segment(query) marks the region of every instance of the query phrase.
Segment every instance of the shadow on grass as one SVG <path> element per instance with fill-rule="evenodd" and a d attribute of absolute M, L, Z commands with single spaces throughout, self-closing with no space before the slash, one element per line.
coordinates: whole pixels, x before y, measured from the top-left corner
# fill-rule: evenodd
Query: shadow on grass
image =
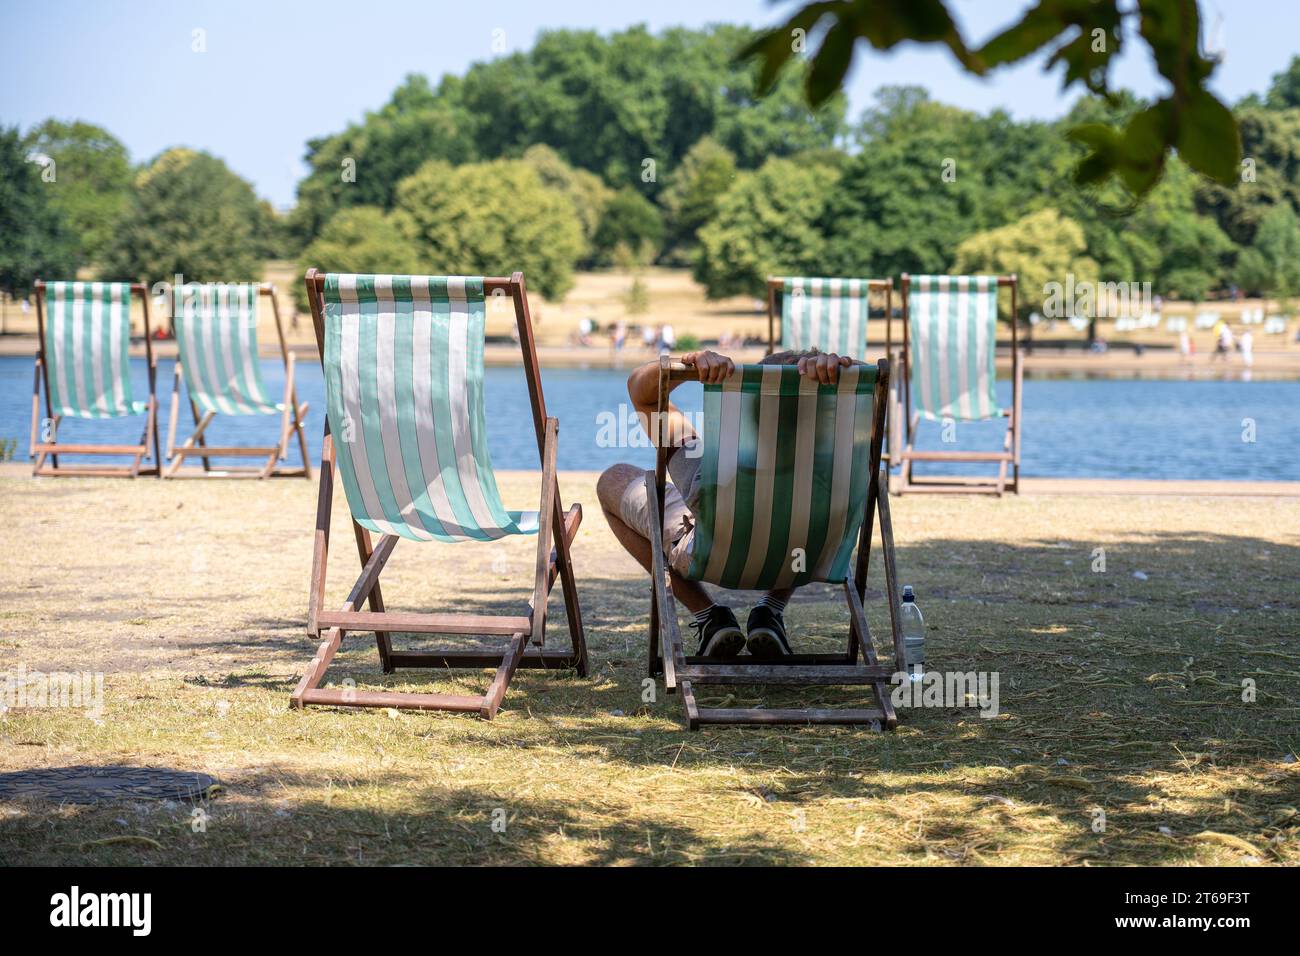
<path fill-rule="evenodd" d="M 120 801 L 61 809 L 54 836 L 38 802 L 14 801 L 8 804 L 31 812 L 0 817 L 0 839 L 8 848 L 9 863 L 31 865 L 76 859 L 79 865 L 292 865 L 504 865 L 562 863 L 602 866 L 707 862 L 718 864 L 797 864 L 811 862 L 799 848 L 749 832 L 720 834 L 619 808 L 617 813 L 591 813 L 593 798 L 581 802 L 525 796 L 491 786 L 457 787 L 454 781 L 433 781 L 395 770 L 378 775 L 316 775 L 275 769 L 230 773 L 222 780 L 224 797 L 193 802 Z"/>
<path fill-rule="evenodd" d="M 872 825 L 910 843 L 918 861 L 935 849 L 953 862 L 988 857 L 1036 828 L 1067 820 L 1052 836 L 1053 851 L 1064 861 L 1170 864 L 1192 860 L 1188 839 L 1209 829 L 1248 840 L 1268 862 L 1274 816 L 1297 803 L 1296 775 L 1279 767 L 1295 747 L 1300 685 L 1300 547 L 1232 534 L 1151 534 L 1130 541 L 934 539 L 898 549 L 900 582 L 914 583 L 927 620 L 929 669 L 999 675 L 999 714 L 987 720 L 965 706 L 908 709 L 896 734 L 830 727 L 723 728 L 687 733 L 679 700 L 658 685 L 646 700 L 647 582 L 590 575 L 579 582 L 592 661 L 585 681 L 568 672 L 519 671 L 496 722 L 446 715 L 415 715 L 411 724 L 447 760 L 521 754 L 566 762 L 565 797 L 523 797 L 489 785 L 472 790 L 392 771 L 364 785 L 419 794 L 419 808 L 346 808 L 319 795 L 322 780 L 307 773 L 293 779 L 292 830 L 357 833 L 356 858 L 364 862 L 551 862 L 570 858 L 594 863 L 720 861 L 806 862 L 817 859 L 795 842 L 748 833 L 729 846 L 703 828 L 668 825 L 654 807 L 663 773 L 701 781 L 697 800 L 742 796 L 788 812 L 872 806 Z M 326 680 L 352 679 L 363 688 L 484 690 L 491 671 L 380 674 L 371 633 L 351 635 Z M 797 647 L 830 646 L 844 639 L 841 597 L 830 587 L 801 590 L 786 613 Z M 867 698 L 863 688 L 795 690 L 762 687 L 701 689 L 707 699 L 734 694 L 734 706 L 848 706 Z M 645 813 L 623 807 L 594 815 L 587 804 L 610 768 L 645 776 Z M 348 862 L 353 858 L 336 847 L 295 846 L 278 837 L 263 846 L 229 846 L 234 861 Z M 251 669 L 189 680 L 196 686 L 267 691 L 286 700 L 295 681 Z M 293 636 L 272 655 L 306 663 L 316 647 L 297 621 L 270 618 L 241 625 Z M 314 709 L 307 741 L 327 727 L 357 729 L 387 718 L 371 710 Z M 878 551 L 869 578 L 867 614 L 879 648 L 890 655 Z M 464 614 L 508 613 L 518 602 L 464 593 L 454 603 Z M 562 600 L 552 598 L 548 647 L 568 642 Z M 238 840 L 250 841 L 281 817 L 255 808 Z M 399 610 L 446 610 L 447 604 L 416 594 Z M 491 832 L 491 810 L 500 805 L 510 819 L 505 835 Z M 418 647 L 431 641 L 403 634 L 395 642 Z M 569 779 L 590 779 L 595 790 L 572 789 Z M 756 596 L 721 596 L 740 609 Z"/>

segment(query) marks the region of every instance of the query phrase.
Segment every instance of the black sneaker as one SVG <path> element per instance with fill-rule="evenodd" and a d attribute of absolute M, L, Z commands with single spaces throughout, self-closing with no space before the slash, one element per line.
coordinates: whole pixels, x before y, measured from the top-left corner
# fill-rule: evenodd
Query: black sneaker
<path fill-rule="evenodd" d="M 700 640 L 698 653 L 702 656 L 718 658 L 731 658 L 737 656 L 745 644 L 745 637 L 732 610 L 724 606 L 715 605 L 704 623 L 692 622 L 690 626 L 697 629 L 697 635 Z"/>
<path fill-rule="evenodd" d="M 782 615 L 763 605 L 752 608 L 747 621 L 747 645 L 749 652 L 753 657 L 761 659 L 771 659 L 786 656 L 792 653 L 787 637 Z"/>

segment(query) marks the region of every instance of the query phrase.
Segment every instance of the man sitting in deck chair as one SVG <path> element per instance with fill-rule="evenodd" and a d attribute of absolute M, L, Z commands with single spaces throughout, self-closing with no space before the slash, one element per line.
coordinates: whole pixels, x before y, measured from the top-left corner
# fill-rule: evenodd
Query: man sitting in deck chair
<path fill-rule="evenodd" d="M 732 609 L 712 601 L 702 584 L 685 576 L 690 565 L 699 495 L 700 456 L 696 450 L 698 437 L 686 416 L 675 405 L 669 404 L 665 422 L 670 448 L 667 466 L 671 482 L 665 497 L 662 535 L 670 556 L 673 594 L 693 613 L 701 657 L 733 658 L 746 648 L 754 658 L 775 659 L 792 653 L 782 615 L 794 588 L 769 590 L 749 614 L 744 634 Z M 649 506 L 644 468 L 622 462 L 604 470 L 598 481 L 598 496 L 607 521 L 621 544 L 647 571 L 651 571 Z M 801 375 L 823 384 L 835 384 L 840 369 L 855 363 L 850 357 L 814 350 L 786 351 L 766 356 L 760 365 L 797 365 Z M 628 393 L 645 434 L 653 435 L 651 423 L 656 412 L 660 370 L 658 361 L 638 367 L 628 378 Z M 720 383 L 736 371 L 732 359 L 710 350 L 687 353 L 679 361 L 696 369 L 701 383 Z"/>

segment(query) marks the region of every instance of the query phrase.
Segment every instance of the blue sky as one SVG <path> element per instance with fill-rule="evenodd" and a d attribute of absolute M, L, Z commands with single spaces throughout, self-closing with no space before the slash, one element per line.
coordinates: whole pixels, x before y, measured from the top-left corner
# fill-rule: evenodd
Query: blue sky
<path fill-rule="evenodd" d="M 462 73 L 472 62 L 492 58 L 493 30 L 503 30 L 507 49 L 527 49 L 540 29 L 585 28 L 608 32 L 643 22 L 654 28 L 728 21 L 770 26 L 798 4 L 742 0 L 658 0 L 654 3 L 580 0 L 460 0 L 311 0 L 0 0 L 0 124 L 29 127 L 48 117 L 80 118 L 106 127 L 126 144 L 134 161 L 145 161 L 171 145 L 189 145 L 218 155 L 277 206 L 292 204 L 307 139 L 333 132 L 381 105 L 406 73 Z M 886 55 L 870 51 L 860 58 L 849 83 L 850 115 L 856 116 L 880 85 L 909 83 L 927 86 L 936 99 L 981 112 L 1000 106 L 1020 118 L 1053 118 L 1068 108 L 1057 76 L 1043 74 L 1041 59 L 978 80 L 961 73 L 942 52 L 910 46 Z M 1213 86 L 1230 103 L 1265 86 L 1300 50 L 1300 7 L 1295 0 L 1201 0 L 1208 41 L 1226 52 Z M 976 43 L 1017 18 L 1029 4 L 1017 0 L 951 0 L 968 41 Z M 1162 90 L 1145 48 L 1133 43 L 1114 71 L 1117 83 L 1149 96 Z M 194 30 L 205 30 L 206 53 L 192 51 Z"/>

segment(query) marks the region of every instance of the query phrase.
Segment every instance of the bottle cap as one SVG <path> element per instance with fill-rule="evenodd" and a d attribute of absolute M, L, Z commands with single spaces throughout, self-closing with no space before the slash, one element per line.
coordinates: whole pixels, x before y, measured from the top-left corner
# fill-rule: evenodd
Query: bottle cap
<path fill-rule="evenodd" d="M 913 589 L 911 585 L 904 585 L 902 599 L 905 602 L 914 602 L 915 599 Z"/>

